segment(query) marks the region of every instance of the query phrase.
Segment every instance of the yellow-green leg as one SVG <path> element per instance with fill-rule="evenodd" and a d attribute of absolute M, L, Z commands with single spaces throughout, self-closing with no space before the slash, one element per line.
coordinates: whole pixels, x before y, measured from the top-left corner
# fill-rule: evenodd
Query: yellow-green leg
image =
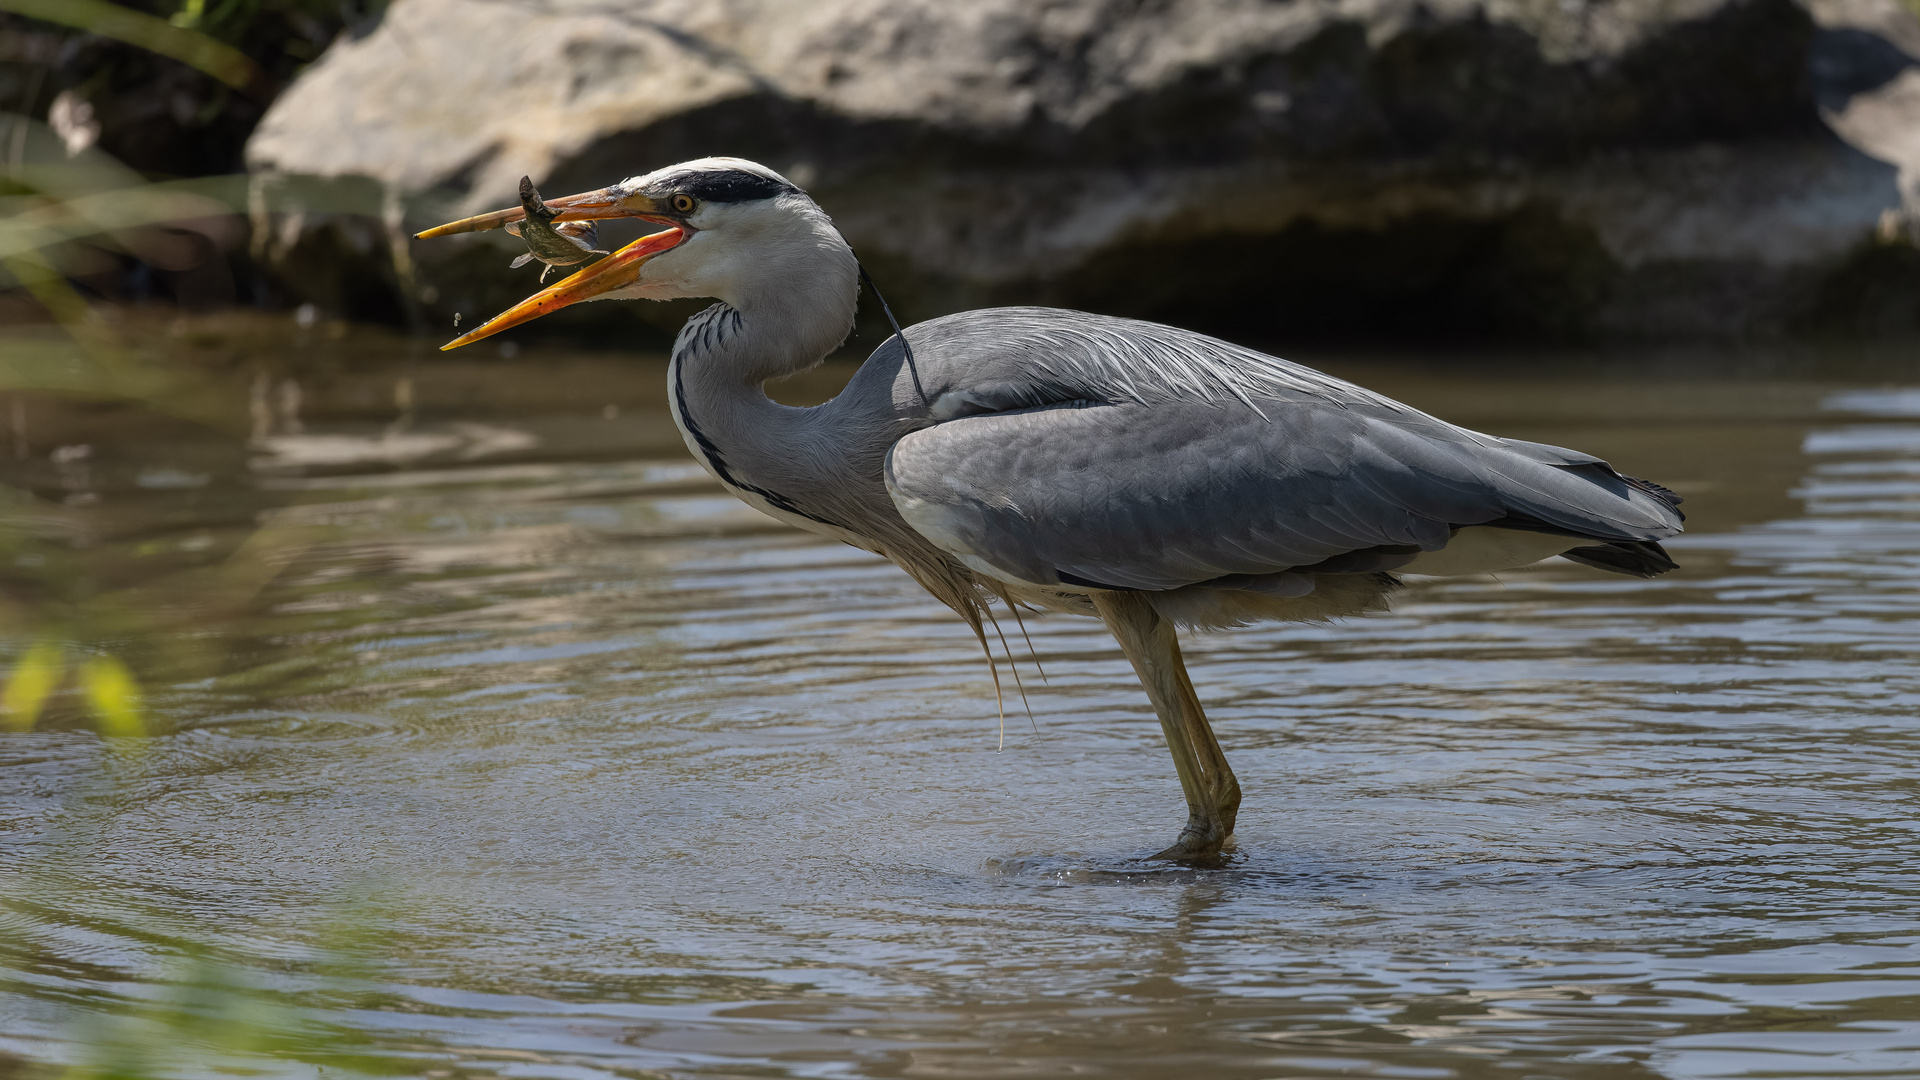
<path fill-rule="evenodd" d="M 1173 624 L 1161 617 L 1141 593 L 1096 591 L 1091 594 L 1095 608 L 1117 640 L 1147 692 L 1162 725 L 1189 808 L 1189 820 L 1175 843 L 1154 858 L 1187 861 L 1217 855 L 1232 834 L 1241 797 L 1236 779 L 1212 731 L 1186 671 Z"/>

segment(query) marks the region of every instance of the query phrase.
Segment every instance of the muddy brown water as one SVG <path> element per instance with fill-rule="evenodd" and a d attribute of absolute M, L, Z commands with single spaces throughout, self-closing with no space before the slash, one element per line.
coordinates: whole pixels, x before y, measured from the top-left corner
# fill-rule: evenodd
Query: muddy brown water
<path fill-rule="evenodd" d="M 644 1077 L 1916 1077 L 1920 1065 L 1920 370 L 1904 363 L 1709 364 L 1393 357 L 1325 366 L 1471 427 L 1598 452 L 1689 497 L 1679 573 L 1644 582 L 1555 563 L 1490 578 L 1415 581 L 1386 617 L 1188 636 L 1189 665 L 1247 793 L 1231 863 L 1204 871 L 1141 862 L 1181 823 L 1180 791 L 1147 703 L 1111 642 L 1089 621 L 1028 617 L 1036 663 L 1013 636 L 1032 716 L 1010 708 L 1001 750 L 988 671 L 966 629 L 884 561 L 775 526 L 723 495 L 684 455 L 662 406 L 660 359 L 527 353 L 446 363 L 382 338 L 292 341 L 155 332 L 147 346 L 201 388 L 164 406 L 20 394 L 0 403 L 7 488 L 9 662 L 36 635 L 123 657 L 142 676 L 152 736 L 103 741 L 70 687 L 31 732 L 0 734 L 0 1070 L 32 1074 L 118 1055 L 129 1075 Z M 839 369 L 791 393 L 827 394 Z"/>

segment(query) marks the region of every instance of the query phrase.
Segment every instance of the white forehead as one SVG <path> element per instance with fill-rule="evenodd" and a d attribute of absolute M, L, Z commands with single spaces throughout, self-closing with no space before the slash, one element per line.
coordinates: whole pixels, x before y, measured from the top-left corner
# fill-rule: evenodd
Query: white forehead
<path fill-rule="evenodd" d="M 650 173 L 627 178 L 616 185 L 623 190 L 633 192 L 659 182 L 668 182 L 679 176 L 727 170 L 741 171 L 783 184 L 792 184 L 783 175 L 761 164 L 745 159 L 730 157 L 705 157 L 661 168 Z"/>

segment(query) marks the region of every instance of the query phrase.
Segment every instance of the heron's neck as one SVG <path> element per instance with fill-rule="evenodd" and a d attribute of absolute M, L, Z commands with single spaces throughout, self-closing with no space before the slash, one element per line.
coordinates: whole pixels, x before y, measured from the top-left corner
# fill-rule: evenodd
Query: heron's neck
<path fill-rule="evenodd" d="M 848 469 L 859 469 L 855 445 L 876 427 L 848 414 L 851 402 L 842 400 L 813 408 L 786 407 L 766 397 L 766 381 L 812 368 L 843 341 L 851 325 L 856 294 L 854 280 L 839 281 L 840 289 L 827 289 L 818 274 L 784 294 L 735 296 L 739 303 L 716 304 L 690 319 L 675 342 L 670 389 L 675 415 L 690 450 L 722 480 L 746 494 L 757 494 L 778 510 L 839 523 L 856 509 L 829 505 L 845 494 L 854 480 Z"/>

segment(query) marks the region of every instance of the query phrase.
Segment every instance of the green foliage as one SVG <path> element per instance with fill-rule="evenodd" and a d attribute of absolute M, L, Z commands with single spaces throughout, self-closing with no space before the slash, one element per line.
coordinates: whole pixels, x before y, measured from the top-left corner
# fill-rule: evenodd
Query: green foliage
<path fill-rule="evenodd" d="M 17 661 L 0 697 L 0 725 L 9 730 L 22 731 L 30 729 L 38 718 L 48 698 L 65 676 L 65 652 L 57 642 L 43 640 L 32 644 Z"/>
<path fill-rule="evenodd" d="M 198 31 L 193 21 L 167 21 L 101 0 L 0 0 L 0 10 L 112 38 L 181 61 L 239 90 L 262 86 L 265 76 L 256 64 L 240 52 Z M 196 6 L 200 0 L 188 0 Z"/>
<path fill-rule="evenodd" d="M 79 669 L 80 681 L 89 710 L 102 734 L 117 737 L 137 737 L 147 733 L 142 698 L 138 684 L 126 665 L 115 657 L 103 655 L 91 658 Z"/>
<path fill-rule="evenodd" d="M 0 1074 L 31 1080 L 152 1080 L 187 1077 L 293 1075 L 376 1077 L 418 1075 L 427 1064 L 455 1056 L 417 1036 L 397 1050 L 376 1048 L 366 1033 L 342 1026 L 334 1014 L 344 1010 L 392 1008 L 392 996 L 381 988 L 389 973 L 379 956 L 393 900 L 363 887 L 337 898 L 298 952 L 265 962 L 232 951 L 211 927 L 183 936 L 178 915 L 118 896 L 107 900 L 77 895 L 58 871 L 31 865 L 12 878 L 0 902 L 0 994 L 33 1001 L 65 1018 L 43 1045 L 47 1058 L 29 1065 L 0 1057 Z M 64 961 L 61 929 L 77 924 L 136 948 L 139 972 L 102 968 L 83 974 Z M 84 828 L 58 842 L 71 849 L 90 840 Z M 46 972 L 66 973 L 50 987 Z M 462 1075 L 493 1075 L 468 1069 Z"/>
<path fill-rule="evenodd" d="M 272 33 L 276 27 L 338 23 L 349 25 L 379 16 L 388 5 L 388 0 L 346 0 L 342 3 L 326 0 L 185 0 L 169 18 L 174 26 L 197 31 L 226 42 L 241 44 L 258 39 L 263 32 Z"/>

